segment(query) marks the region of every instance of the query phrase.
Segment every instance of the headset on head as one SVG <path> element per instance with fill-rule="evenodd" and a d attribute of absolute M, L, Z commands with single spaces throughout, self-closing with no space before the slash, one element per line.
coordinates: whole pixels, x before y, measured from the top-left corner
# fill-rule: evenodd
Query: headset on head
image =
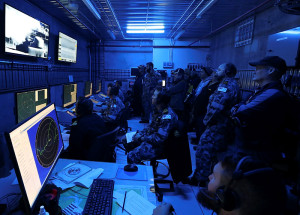
<path fill-rule="evenodd" d="M 234 172 L 233 173 L 232 178 L 228 184 L 229 185 L 219 187 L 216 191 L 216 195 L 215 196 L 218 203 L 221 207 L 222 208 L 227 211 L 232 211 L 240 207 L 240 198 L 239 196 L 230 186 L 233 182 L 249 176 L 251 175 L 258 174 L 265 172 L 270 172 L 274 170 L 271 168 L 260 168 L 244 172 L 241 169 L 246 159 L 247 160 L 252 158 L 249 156 L 244 156 L 238 163 Z"/>

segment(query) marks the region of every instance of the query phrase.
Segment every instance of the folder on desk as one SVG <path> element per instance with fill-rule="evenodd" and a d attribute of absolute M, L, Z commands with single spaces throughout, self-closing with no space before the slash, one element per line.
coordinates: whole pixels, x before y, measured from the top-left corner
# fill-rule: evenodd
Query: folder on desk
<path fill-rule="evenodd" d="M 147 175 L 146 169 L 144 168 L 138 168 L 140 169 L 136 172 L 130 172 L 124 171 L 124 168 L 118 168 L 117 174 L 116 177 L 118 179 L 131 180 L 146 181 L 148 180 Z"/>

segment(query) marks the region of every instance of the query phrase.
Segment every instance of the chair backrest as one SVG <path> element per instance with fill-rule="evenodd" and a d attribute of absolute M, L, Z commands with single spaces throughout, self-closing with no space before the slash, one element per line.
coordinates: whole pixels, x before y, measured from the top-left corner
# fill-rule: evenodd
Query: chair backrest
<path fill-rule="evenodd" d="M 165 155 L 168 161 L 169 166 L 171 174 L 172 177 L 174 182 L 176 183 L 189 176 L 192 172 L 192 168 L 190 152 L 188 139 L 186 127 L 184 123 L 183 122 L 178 120 L 176 126 L 174 130 L 169 136 L 165 144 Z"/>
<path fill-rule="evenodd" d="M 87 151 L 85 155 L 85 160 L 95 161 L 110 162 L 115 162 L 115 153 L 114 151 L 115 147 L 115 143 L 117 132 L 119 131 L 120 127 L 118 126 L 113 130 L 97 137 L 94 140 L 91 146 Z"/>

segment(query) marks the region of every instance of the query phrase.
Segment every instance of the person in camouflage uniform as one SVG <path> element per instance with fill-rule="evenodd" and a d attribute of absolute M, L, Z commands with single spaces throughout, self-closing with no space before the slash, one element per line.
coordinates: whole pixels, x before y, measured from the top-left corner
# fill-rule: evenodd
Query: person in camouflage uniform
<path fill-rule="evenodd" d="M 233 137 L 234 126 L 230 119 L 230 111 L 233 106 L 239 102 L 239 87 L 237 82 L 234 78 L 237 71 L 235 66 L 231 63 L 227 63 L 220 65 L 214 76 L 220 80 L 220 84 L 213 94 L 209 97 L 209 101 L 206 114 L 203 121 L 206 128 L 200 138 L 196 153 L 196 169 L 191 179 L 192 185 L 196 182 L 202 186 L 206 183 L 214 165 L 216 164 L 218 153 L 226 151 L 228 145 L 232 143 L 234 136 Z"/>
<path fill-rule="evenodd" d="M 144 111 L 144 115 L 141 120 L 140 123 L 148 123 L 149 121 L 151 110 L 151 97 L 153 94 L 154 90 L 157 85 L 159 78 L 160 75 L 153 69 L 153 64 L 152 62 L 148 62 L 146 65 L 146 73 L 143 80 L 143 95 L 142 100 Z"/>
<path fill-rule="evenodd" d="M 124 108 L 125 108 L 125 106 L 121 100 L 117 95 L 118 95 L 118 89 L 116 86 L 112 86 L 110 85 L 107 90 L 107 94 L 109 97 L 109 99 L 107 103 L 106 102 L 107 108 L 102 111 L 102 116 L 105 118 L 109 118 L 113 120 L 115 120 L 120 111 Z"/>
<path fill-rule="evenodd" d="M 133 140 L 135 148 L 127 154 L 127 159 L 128 163 L 139 163 L 144 160 L 150 160 L 154 158 L 158 157 L 163 153 L 164 149 L 164 142 L 168 137 L 170 133 L 175 127 L 178 117 L 168 105 L 170 100 L 170 97 L 159 89 L 156 89 L 152 97 L 152 103 L 155 107 L 155 109 L 152 116 L 152 120 L 148 127 L 141 131 L 137 131 L 137 133 L 133 136 Z"/>

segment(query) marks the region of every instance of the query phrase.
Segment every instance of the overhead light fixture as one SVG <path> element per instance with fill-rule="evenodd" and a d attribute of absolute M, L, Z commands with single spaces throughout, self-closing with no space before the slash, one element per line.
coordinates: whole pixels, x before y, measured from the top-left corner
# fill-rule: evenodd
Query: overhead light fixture
<path fill-rule="evenodd" d="M 107 32 L 110 36 L 113 41 L 114 39 L 115 41 L 116 37 L 112 31 L 111 30 L 107 30 Z"/>
<path fill-rule="evenodd" d="M 217 0 L 212 0 L 206 4 L 200 11 L 197 15 L 196 18 L 201 18 L 202 14 L 208 10 L 216 1 Z"/>
<path fill-rule="evenodd" d="M 93 14 L 99 21 L 101 18 L 101 17 L 98 11 L 95 7 L 90 0 L 82 0 L 84 3 Z"/>
<path fill-rule="evenodd" d="M 174 40 L 178 40 L 181 36 L 181 35 L 185 33 L 185 30 L 182 30 L 179 32 L 178 33 L 174 38 Z"/>
<path fill-rule="evenodd" d="M 163 33 L 166 31 L 162 30 L 126 30 L 126 33 Z"/>
<path fill-rule="evenodd" d="M 146 25 L 147 26 L 143 25 L 134 26 L 136 25 L 131 25 L 126 27 L 128 28 L 126 29 L 131 30 L 149 30 L 147 29 L 155 30 L 164 29 L 164 26 L 162 25 L 157 26 L 151 25 L 152 26 L 148 25 L 150 26 Z"/>

